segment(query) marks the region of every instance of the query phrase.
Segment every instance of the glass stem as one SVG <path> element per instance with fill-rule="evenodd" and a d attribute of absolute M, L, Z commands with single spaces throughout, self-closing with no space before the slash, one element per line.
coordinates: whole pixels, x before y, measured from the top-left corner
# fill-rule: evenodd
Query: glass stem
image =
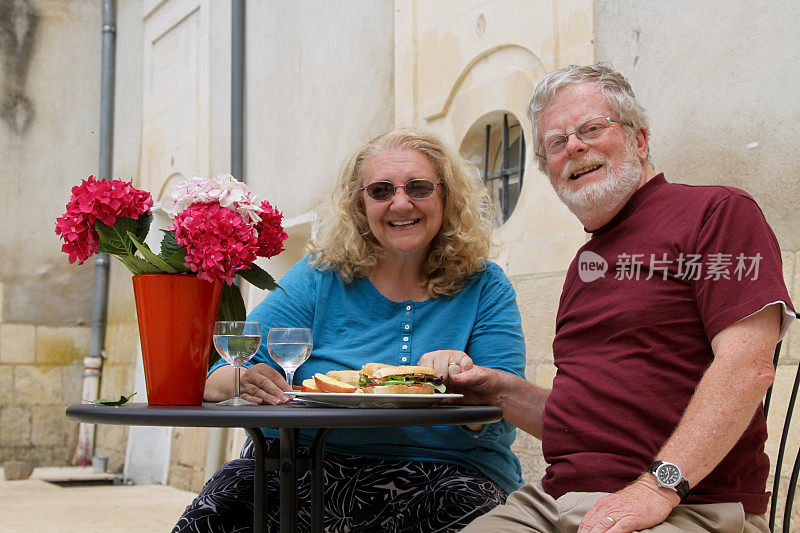
<path fill-rule="evenodd" d="M 237 366 L 235 368 L 235 376 L 234 397 L 236 398 L 240 397 L 240 373 L 241 367 Z"/>
<path fill-rule="evenodd" d="M 290 370 L 284 369 L 286 374 L 286 380 L 290 387 L 293 383 L 294 370 Z"/>

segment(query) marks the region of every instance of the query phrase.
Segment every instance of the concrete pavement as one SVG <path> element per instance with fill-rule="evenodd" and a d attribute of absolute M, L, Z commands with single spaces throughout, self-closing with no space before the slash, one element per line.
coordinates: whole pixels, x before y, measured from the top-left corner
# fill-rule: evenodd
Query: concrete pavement
<path fill-rule="evenodd" d="M 65 480 L 98 479 L 105 476 L 94 474 L 91 467 L 77 467 L 55 468 L 35 468 L 30 480 L 5 480 L 0 469 L 0 530 L 4 533 L 30 532 L 53 533 L 87 533 L 169 532 L 186 506 L 194 498 L 194 493 L 160 485 L 116 485 L 82 486 L 78 483 L 71 486 L 60 486 L 44 480 Z"/>

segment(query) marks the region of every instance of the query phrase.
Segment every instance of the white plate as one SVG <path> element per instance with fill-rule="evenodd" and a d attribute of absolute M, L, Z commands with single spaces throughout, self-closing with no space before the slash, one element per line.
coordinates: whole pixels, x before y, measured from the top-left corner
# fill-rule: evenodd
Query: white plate
<path fill-rule="evenodd" d="M 404 408 L 427 407 L 446 398 L 463 398 L 463 394 L 378 394 L 356 393 L 325 393 L 293 391 L 284 393 L 295 397 L 296 402 L 314 406 L 364 408 Z"/>

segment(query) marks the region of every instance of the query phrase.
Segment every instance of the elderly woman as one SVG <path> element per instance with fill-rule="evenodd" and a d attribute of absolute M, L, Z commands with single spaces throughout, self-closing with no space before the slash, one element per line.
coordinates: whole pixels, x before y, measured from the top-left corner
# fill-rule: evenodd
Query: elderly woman
<path fill-rule="evenodd" d="M 308 248 L 309 253 L 279 281 L 283 291 L 272 291 L 248 318 L 262 323 L 262 329 L 285 326 L 311 328 L 314 342 L 312 357 L 296 371 L 295 382 L 331 370 L 358 369 L 367 362 L 431 366 L 443 377 L 480 365 L 524 376 L 524 338 L 514 290 L 502 270 L 487 259 L 490 249 L 489 200 L 484 186 L 471 175 L 465 162 L 439 139 L 424 131 L 404 129 L 387 133 L 358 148 L 344 166 L 329 205 L 320 218 L 318 235 Z M 325 459 L 325 528 L 329 531 L 455 531 L 502 502 L 522 483 L 519 461 L 509 448 L 515 437 L 514 426 L 502 421 L 487 426 L 378 429 L 337 429 L 328 440 Z M 176 531 L 230 531 L 248 528 L 252 515 L 253 446 L 248 441 L 239 459 L 227 464 L 210 480 L 176 525 Z M 290 400 L 283 392 L 291 390 L 267 352 L 265 343 L 242 376 L 241 397 L 256 403 L 278 404 Z M 220 361 L 213 367 L 207 381 L 205 400 L 218 401 L 231 397 L 232 368 Z M 309 528 L 308 495 L 311 477 L 306 473 L 300 476 L 300 528 Z M 271 527 L 278 528 L 278 497 L 271 497 L 266 512 Z M 277 430 L 264 430 L 270 449 L 277 456 Z M 310 444 L 313 433 L 301 431 L 301 443 Z M 269 490 L 278 492 L 278 476 L 273 474 Z"/>

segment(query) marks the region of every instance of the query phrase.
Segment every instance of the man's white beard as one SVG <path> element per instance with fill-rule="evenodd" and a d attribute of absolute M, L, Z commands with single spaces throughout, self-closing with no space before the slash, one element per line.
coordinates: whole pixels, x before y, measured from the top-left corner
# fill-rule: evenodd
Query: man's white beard
<path fill-rule="evenodd" d="M 559 198 L 586 227 L 588 221 L 608 218 L 610 214 L 615 214 L 637 189 L 641 181 L 643 169 L 636 152 L 637 147 L 635 142 L 627 142 L 624 161 L 616 168 L 611 165 L 608 157 L 600 155 L 588 155 L 579 159 L 569 161 L 562 171 L 561 176 L 555 179 L 550 175 L 550 182 Z M 604 180 L 582 185 L 576 190 L 571 189 L 569 176 L 577 169 L 584 168 L 593 164 L 603 164 L 607 176 Z"/>

